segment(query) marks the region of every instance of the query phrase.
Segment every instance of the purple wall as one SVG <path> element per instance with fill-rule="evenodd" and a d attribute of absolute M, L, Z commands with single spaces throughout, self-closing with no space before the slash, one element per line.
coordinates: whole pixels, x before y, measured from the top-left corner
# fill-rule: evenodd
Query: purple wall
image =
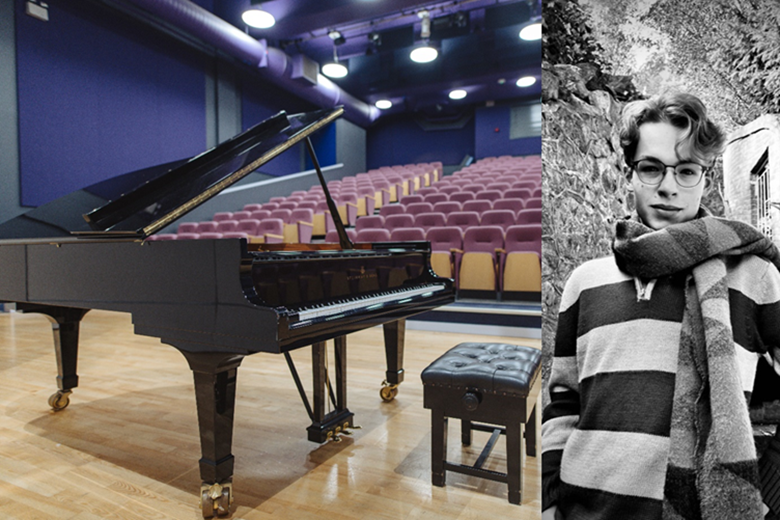
<path fill-rule="evenodd" d="M 49 0 L 49 22 L 44 22 L 25 15 L 25 1 L 16 0 L 21 202 L 23 206 L 37 206 L 92 183 L 130 171 L 201 153 L 206 147 L 205 93 L 205 62 L 200 54 L 172 39 L 97 4 L 80 0 Z"/>
<path fill-rule="evenodd" d="M 524 155 L 541 154 L 541 136 L 528 138 L 510 139 L 510 119 L 511 107 L 506 105 L 478 108 L 475 115 L 475 159 L 505 155 L 524 156 Z"/>
<path fill-rule="evenodd" d="M 293 114 L 318 109 L 314 106 L 284 91 L 273 85 L 253 77 L 247 77 L 242 80 L 242 130 L 245 130 L 258 123 L 276 114 L 281 110 L 285 110 L 289 114 Z M 260 169 L 261 172 L 273 175 L 282 175 L 299 172 L 301 168 L 301 162 L 302 144 L 297 146 L 276 157 Z"/>
<path fill-rule="evenodd" d="M 411 116 L 380 118 L 377 123 L 368 130 L 367 141 L 367 169 L 384 166 L 413 163 L 440 161 L 444 164 L 459 164 L 466 154 L 474 156 L 474 122 L 473 117 L 462 129 L 452 130 L 423 130 Z"/>

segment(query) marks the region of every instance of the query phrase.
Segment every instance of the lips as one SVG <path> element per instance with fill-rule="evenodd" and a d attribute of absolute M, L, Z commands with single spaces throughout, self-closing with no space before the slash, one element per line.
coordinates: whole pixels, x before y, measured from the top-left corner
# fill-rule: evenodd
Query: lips
<path fill-rule="evenodd" d="M 651 205 L 652 208 L 658 210 L 658 211 L 669 212 L 677 212 L 682 210 L 683 209 L 679 207 L 662 204 L 654 204 L 656 205 Z"/>

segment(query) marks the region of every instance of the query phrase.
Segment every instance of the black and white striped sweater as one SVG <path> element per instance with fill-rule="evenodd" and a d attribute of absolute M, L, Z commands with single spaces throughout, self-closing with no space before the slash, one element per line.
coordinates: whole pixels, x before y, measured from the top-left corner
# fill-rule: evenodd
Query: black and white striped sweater
<path fill-rule="evenodd" d="M 550 403 L 544 410 L 542 430 L 543 468 L 543 510 L 555 504 L 566 519 L 660 520 L 669 446 L 670 422 L 682 316 L 684 308 L 684 273 L 644 283 L 618 270 L 613 256 L 586 262 L 572 273 L 561 299 L 552 370 L 549 383 Z M 731 317 L 738 363 L 744 391 L 748 398 L 753 387 L 758 360 L 762 355 L 771 361 L 773 347 L 780 346 L 780 274 L 771 262 L 749 255 L 726 259 Z"/>

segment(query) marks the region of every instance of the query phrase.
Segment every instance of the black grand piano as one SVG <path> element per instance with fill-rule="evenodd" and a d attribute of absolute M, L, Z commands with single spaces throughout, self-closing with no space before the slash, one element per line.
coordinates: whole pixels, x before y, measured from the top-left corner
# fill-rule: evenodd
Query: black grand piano
<path fill-rule="evenodd" d="M 91 309 L 130 312 L 135 333 L 155 337 L 181 351 L 193 372 L 201 443 L 201 502 L 204 518 L 230 514 L 234 460 L 231 450 L 237 370 L 244 357 L 259 352 L 284 353 L 313 424 L 308 429 L 308 439 L 321 443 L 352 427 L 352 414 L 346 406 L 346 334 L 376 325 L 383 324 L 388 369 L 381 397 L 392 400 L 403 377 L 404 318 L 454 301 L 452 281 L 435 275 L 430 268 L 428 242 L 351 244 L 323 178 L 309 136 L 341 115 L 342 108 L 292 115 L 282 112 L 208 151 L 190 159 L 126 174 L 72 193 L 0 225 L 0 301 L 15 302 L 20 311 L 43 313 L 52 321 L 58 372 L 58 389 L 48 401 L 54 410 L 64 410 L 78 381 L 76 368 L 80 319 Z M 287 149 L 305 142 L 322 184 L 340 237 L 340 244 L 265 244 L 246 239 L 155 241 L 150 237 Z M 304 346 L 312 346 L 313 390 L 310 404 L 288 352 Z M 328 381 L 325 342 L 334 338 L 335 392 Z M 333 404 L 332 412 L 325 413 L 328 398 Z"/>

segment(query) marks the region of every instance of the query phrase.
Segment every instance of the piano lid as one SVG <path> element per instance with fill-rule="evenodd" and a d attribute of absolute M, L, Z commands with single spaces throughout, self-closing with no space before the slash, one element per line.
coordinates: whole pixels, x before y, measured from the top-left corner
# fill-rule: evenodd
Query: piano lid
<path fill-rule="evenodd" d="M 217 146 L 188 160 L 177 161 L 129 173 L 103 181 L 50 202 L 0 225 L 0 239 L 37 239 L 79 236 L 102 237 L 130 237 L 145 238 L 173 222 L 340 116 L 344 108 L 338 108 L 291 115 L 281 112 Z"/>

